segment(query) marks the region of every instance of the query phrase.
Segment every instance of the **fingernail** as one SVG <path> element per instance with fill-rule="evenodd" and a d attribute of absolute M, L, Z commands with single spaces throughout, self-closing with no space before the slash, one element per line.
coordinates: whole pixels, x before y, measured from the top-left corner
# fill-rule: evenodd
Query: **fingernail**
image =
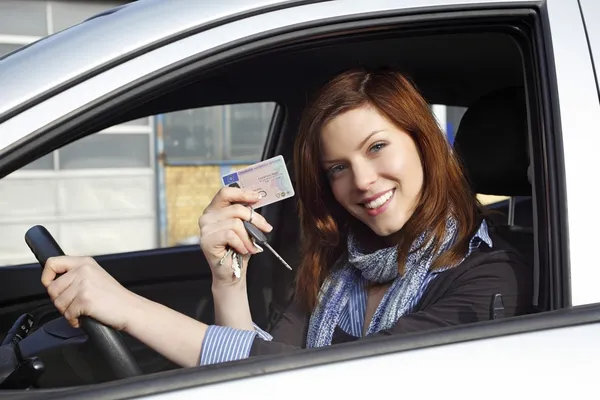
<path fill-rule="evenodd" d="M 273 228 L 274 227 L 269 224 L 267 224 L 268 226 L 267 225 L 268 232 L 272 231 Z"/>

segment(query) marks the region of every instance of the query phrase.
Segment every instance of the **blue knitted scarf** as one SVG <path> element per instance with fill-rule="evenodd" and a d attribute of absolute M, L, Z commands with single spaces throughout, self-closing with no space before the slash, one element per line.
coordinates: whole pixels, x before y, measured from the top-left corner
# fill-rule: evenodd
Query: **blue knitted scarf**
<path fill-rule="evenodd" d="M 446 221 L 446 229 L 440 248 L 434 253 L 433 239 L 424 245 L 426 233 L 422 233 L 412 244 L 407 258 L 403 275 L 399 276 L 396 246 L 368 252 L 363 249 L 355 236 L 349 233 L 347 243 L 347 253 L 338 260 L 332 272 L 322 285 L 317 301 L 317 305 L 310 317 L 306 347 L 321 347 L 331 344 L 334 331 L 348 302 L 352 288 L 357 284 L 361 275 L 369 281 L 378 283 L 393 282 L 381 301 L 373 316 L 366 335 L 393 327 L 400 317 L 410 312 L 414 300 L 430 272 L 430 268 L 434 260 L 453 245 L 456 238 L 457 224 L 450 216 Z"/>

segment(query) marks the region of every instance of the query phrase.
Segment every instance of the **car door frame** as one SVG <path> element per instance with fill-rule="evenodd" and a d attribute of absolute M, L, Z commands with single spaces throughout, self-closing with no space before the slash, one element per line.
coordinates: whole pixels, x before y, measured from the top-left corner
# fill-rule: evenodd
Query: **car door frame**
<path fill-rule="evenodd" d="M 54 149 L 63 142 L 65 133 L 77 129 L 78 135 L 69 137 L 69 141 L 78 139 L 94 132 L 93 127 L 86 128 L 85 121 L 89 121 L 95 113 L 107 111 L 118 97 L 122 103 L 129 104 L 145 100 L 141 96 L 146 86 L 159 79 L 165 81 L 176 80 L 202 65 L 207 68 L 211 65 L 223 62 L 243 48 L 248 52 L 283 40 L 294 40 L 299 36 L 322 30 L 329 31 L 332 25 L 342 29 L 345 24 L 350 27 L 373 24 L 372 19 L 379 19 L 381 24 L 394 24 L 399 22 L 416 23 L 435 18 L 440 6 L 424 6 L 420 0 L 402 0 L 401 2 L 383 1 L 374 6 L 360 2 L 349 2 L 343 6 L 325 2 L 301 2 L 301 6 L 279 9 L 264 13 L 255 13 L 244 19 L 227 20 L 229 25 L 216 24 L 211 28 L 139 55 L 106 70 L 103 65 L 98 73 L 88 73 L 88 79 L 57 93 L 52 97 L 34 105 L 0 124 L 0 138 L 12 130 L 25 132 L 22 138 L 0 151 L 0 177 L 32 161 L 43 154 L 40 149 Z M 493 0 L 478 1 L 462 0 L 443 9 L 447 13 L 451 13 L 456 18 L 464 18 L 470 10 L 493 13 L 497 6 Z M 267 155 L 274 149 L 279 139 L 276 135 L 269 135 L 265 146 Z M 154 249 L 152 254 L 161 254 L 162 249 Z M 59 115 L 55 120 L 49 121 L 51 115 Z M 277 217 L 274 211 L 270 220 L 275 221 Z M 507 4 L 519 2 L 510 0 Z"/>

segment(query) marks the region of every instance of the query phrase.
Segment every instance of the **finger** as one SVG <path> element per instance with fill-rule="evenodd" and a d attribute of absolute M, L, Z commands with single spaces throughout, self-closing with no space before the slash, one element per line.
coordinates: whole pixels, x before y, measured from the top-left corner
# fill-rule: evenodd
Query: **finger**
<path fill-rule="evenodd" d="M 93 263 L 96 263 L 91 257 L 58 256 L 48 258 L 43 269 L 41 279 L 42 283 L 45 287 L 49 286 L 58 274 L 62 274 L 74 269 L 82 265 Z"/>
<path fill-rule="evenodd" d="M 80 324 L 79 322 L 79 318 L 82 314 L 78 303 L 75 298 L 74 298 L 65 311 L 63 315 L 65 319 L 69 322 L 69 324 L 75 328 L 79 328 Z"/>
<path fill-rule="evenodd" d="M 244 246 L 245 251 L 239 254 L 255 253 L 257 249 L 254 246 L 241 220 L 236 218 L 233 219 L 225 220 L 211 226 L 209 229 L 215 229 L 211 232 L 210 230 L 203 232 L 203 237 L 209 237 L 214 234 L 220 231 L 233 231 L 242 242 Z"/>
<path fill-rule="evenodd" d="M 270 232 L 273 230 L 273 226 L 267 222 L 267 221 L 262 215 L 255 211 L 254 210 L 251 214 L 251 211 L 249 207 L 243 207 L 246 208 L 246 212 L 248 213 L 248 219 L 245 220 L 250 222 L 264 232 Z M 251 221 L 250 219 L 250 215 L 252 216 Z"/>
<path fill-rule="evenodd" d="M 70 285 L 57 297 L 53 301 L 55 306 L 60 313 L 64 315 L 67 310 L 75 299 L 78 292 L 78 288 L 77 285 Z"/>
<path fill-rule="evenodd" d="M 225 229 L 214 233 L 211 237 L 215 242 L 221 243 L 225 243 L 225 246 L 229 246 L 236 252 L 240 254 L 247 254 L 248 250 L 244 242 L 238 235 L 234 230 L 229 229 Z"/>
<path fill-rule="evenodd" d="M 240 204 L 235 204 L 219 210 L 219 212 L 213 212 L 202 216 L 199 222 L 200 229 L 204 229 L 206 226 L 214 224 L 218 222 L 235 218 L 245 221 L 250 221 L 250 217 L 252 216 L 251 223 L 258 227 L 260 229 L 265 232 L 270 232 L 273 228 L 266 220 L 264 217 L 255 211 L 253 211 L 247 206 Z"/>
<path fill-rule="evenodd" d="M 87 279 L 81 278 L 72 285 L 64 292 L 66 298 L 67 293 L 71 300 L 63 314 L 66 320 L 74 327 L 79 327 L 79 318 L 82 316 L 91 316 L 93 312 L 89 309 L 92 305 L 93 297 L 91 294 L 93 284 Z"/>
<path fill-rule="evenodd" d="M 59 297 L 66 289 L 72 285 L 75 278 L 75 274 L 65 274 L 51 282 L 47 289 L 50 299 L 53 301 Z"/>
<path fill-rule="evenodd" d="M 235 188 L 231 187 L 222 187 L 215 196 L 207 208 L 211 210 L 221 208 L 223 208 L 236 203 L 242 203 L 253 204 L 260 200 L 260 196 L 258 193 L 248 189 Z"/>

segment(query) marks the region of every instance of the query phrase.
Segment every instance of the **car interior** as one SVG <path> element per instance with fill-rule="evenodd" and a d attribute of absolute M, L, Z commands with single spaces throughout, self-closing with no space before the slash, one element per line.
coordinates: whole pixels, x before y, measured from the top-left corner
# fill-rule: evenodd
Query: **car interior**
<path fill-rule="evenodd" d="M 543 265 L 537 265 L 534 204 L 532 194 L 529 142 L 532 126 L 529 122 L 523 57 L 518 44 L 510 34 L 499 29 L 407 32 L 369 30 L 297 41 L 287 45 L 268 48 L 231 59 L 225 63 L 182 78 L 177 85 L 98 116 L 86 126 L 75 129 L 57 139 L 48 151 L 115 124 L 161 113 L 216 105 L 268 101 L 274 101 L 278 104 L 264 156 L 284 155 L 292 178 L 292 145 L 302 110 L 314 91 L 336 73 L 355 66 L 371 68 L 398 68 L 409 76 L 430 103 L 468 107 L 456 133 L 454 149 L 464 164 L 474 193 L 510 196 L 509 200 L 488 205 L 494 229 L 520 252 L 536 272 L 536 297 L 531 301 L 536 311 L 550 310 L 546 271 Z M 209 270 L 197 245 L 97 256 L 99 263 L 121 282 L 135 292 L 210 324 L 213 320 Z M 17 280 L 25 282 L 18 292 L 7 290 L 0 297 L 0 335 L 4 336 L 21 313 L 30 311 L 36 320 L 29 339 L 46 324 L 54 324 L 53 338 L 64 341 L 71 340 L 73 347 L 80 333 L 57 325 L 58 316 L 39 282 L 39 264 L 6 267 L 1 273 L 5 282 Z M 277 320 L 292 295 L 294 274 L 281 267 L 275 258 L 266 254 L 252 258 L 248 274 L 250 303 L 255 323 L 268 330 Z M 83 350 L 70 351 L 56 344 L 41 345 L 30 340 L 28 354 L 41 353 L 46 364 L 53 365 L 35 383 L 36 387 L 55 387 L 80 385 L 115 379 L 110 374 L 96 371 Z M 293 268 L 297 264 L 299 255 L 299 223 L 294 200 L 286 200 L 267 207 L 260 211 L 274 227 L 268 241 Z M 170 362 L 133 338 L 123 335 L 127 346 L 144 374 L 178 368 Z"/>

